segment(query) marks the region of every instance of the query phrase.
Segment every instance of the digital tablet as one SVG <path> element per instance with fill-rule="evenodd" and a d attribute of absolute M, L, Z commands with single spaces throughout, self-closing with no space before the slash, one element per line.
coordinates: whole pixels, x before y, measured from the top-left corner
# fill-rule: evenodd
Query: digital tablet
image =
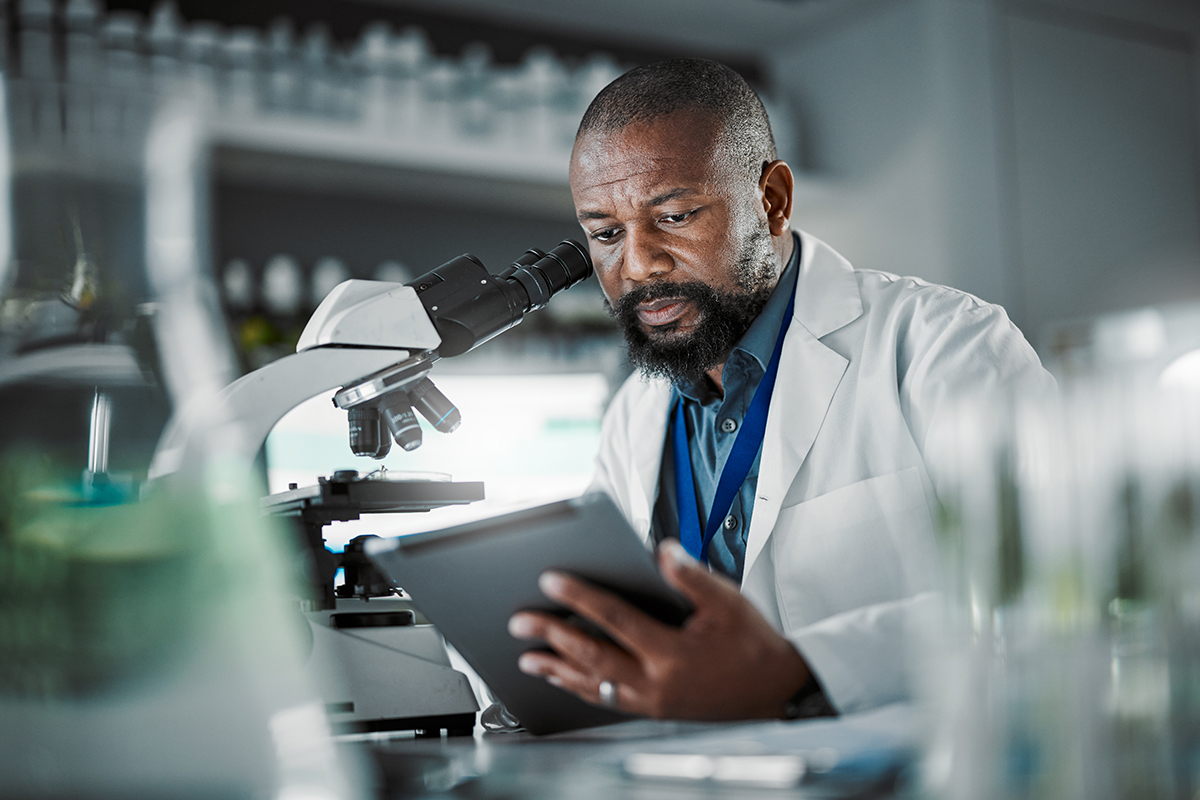
<path fill-rule="evenodd" d="M 548 600 L 537 587 L 538 576 L 548 569 L 573 574 L 614 592 L 663 622 L 679 626 L 690 612 L 690 604 L 662 580 L 653 557 L 606 494 L 590 495 L 433 532 L 368 542 L 366 551 L 379 568 L 412 596 L 415 604 L 472 666 L 512 714 L 535 735 L 626 721 L 631 716 L 589 704 L 539 678 L 520 673 L 516 662 L 523 651 L 546 647 L 544 642 L 514 639 L 507 631 L 508 619 L 518 610 L 535 610 L 567 615 L 566 609 Z"/>

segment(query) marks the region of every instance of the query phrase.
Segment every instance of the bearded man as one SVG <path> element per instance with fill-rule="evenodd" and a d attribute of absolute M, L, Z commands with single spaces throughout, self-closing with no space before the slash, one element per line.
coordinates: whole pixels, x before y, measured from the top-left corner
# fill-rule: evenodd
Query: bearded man
<path fill-rule="evenodd" d="M 1052 391 L 1053 382 L 1003 309 L 958 291 L 880 272 L 856 270 L 827 245 L 791 227 L 793 174 L 777 156 L 767 116 L 755 92 L 733 70 L 712 62 L 688 59 L 642 66 L 617 79 L 597 96 L 581 121 L 569 169 L 573 197 L 602 289 L 625 332 L 631 361 L 641 370 L 618 391 L 604 420 L 595 486 L 611 496 L 640 535 L 657 544 L 663 577 L 691 601 L 695 612 L 681 628 L 666 627 L 608 593 L 560 573 L 542 575 L 543 592 L 603 628 L 613 641 L 603 642 L 549 615 L 524 612 L 509 620 L 513 636 L 546 640 L 554 652 L 527 651 L 518 666 L 591 702 L 660 718 L 700 719 L 787 718 L 862 710 L 910 696 L 904 667 L 913 620 L 933 599 L 936 557 L 932 517 L 938 475 L 925 458 L 926 445 L 956 396 L 970 391 Z"/>

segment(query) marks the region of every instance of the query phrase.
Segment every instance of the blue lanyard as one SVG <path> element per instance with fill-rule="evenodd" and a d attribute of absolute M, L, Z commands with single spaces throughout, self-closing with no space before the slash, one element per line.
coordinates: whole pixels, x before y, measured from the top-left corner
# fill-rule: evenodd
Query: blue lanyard
<path fill-rule="evenodd" d="M 756 390 L 720 476 L 705 531 L 701 537 L 700 521 L 688 443 L 682 396 L 676 402 L 673 426 L 673 446 L 675 485 L 681 542 L 687 551 L 702 563 L 707 564 L 707 548 L 731 506 L 735 495 L 745 481 L 762 445 L 770 402 L 778 370 L 783 343 L 793 315 L 794 291 L 790 298 L 770 361 L 762 379 Z"/>

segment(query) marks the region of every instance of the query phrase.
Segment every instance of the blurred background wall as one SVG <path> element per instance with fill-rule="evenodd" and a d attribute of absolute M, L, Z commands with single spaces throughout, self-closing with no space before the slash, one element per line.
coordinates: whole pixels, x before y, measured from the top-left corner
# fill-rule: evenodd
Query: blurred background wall
<path fill-rule="evenodd" d="M 311 48 L 314 25 L 329 30 L 329 52 L 352 51 L 372 22 L 386 22 L 397 32 L 415 25 L 427 36 L 430 63 L 513 73 L 547 55 L 568 81 L 591 59 L 608 57 L 617 70 L 658 58 L 693 54 L 725 60 L 753 81 L 770 104 L 784 156 L 798 168 L 797 222 L 845 253 L 857 265 L 948 283 L 1004 305 L 1034 343 L 1047 348 L 1046 331 L 1055 322 L 1126 308 L 1200 298 L 1196 44 L 1200 6 L 1186 0 L 781 0 L 558 3 L 541 0 L 308 0 L 288 3 L 182 2 L 183 20 L 217 19 L 226 32 L 246 26 L 260 30 L 267 50 L 283 16 L 293 21 L 297 46 Z M 540 197 L 520 198 L 511 186 L 472 187 L 471 173 L 416 169 L 366 181 L 352 175 L 334 183 L 310 164 L 311 173 L 232 158 L 220 187 L 220 254 L 264 265 L 273 247 L 309 263 L 330 254 L 346 259 L 356 274 L 390 260 L 423 267 L 466 248 L 501 260 L 531 243 L 573 232 L 564 172 L 540 183 Z M 110 3 L 150 14 L 151 2 Z M 426 92 L 441 79 L 432 68 L 426 72 Z M 382 216 L 396 221 L 390 232 L 374 223 Z M 527 183 L 515 168 L 506 175 L 510 183 Z"/>
<path fill-rule="evenodd" d="M 156 0 L 111 0 L 96 33 L 109 46 L 126 33 L 148 58 L 174 35 L 183 56 L 210 60 L 219 71 L 254 70 L 267 83 L 287 58 L 302 72 L 324 62 L 333 75 L 409 69 L 426 104 L 413 114 L 457 115 L 458 137 L 472 156 L 455 165 L 454 139 L 432 160 L 423 150 L 377 146 L 409 123 L 393 120 L 375 127 L 354 155 L 355 141 L 285 143 L 251 135 L 217 159 L 217 249 L 220 265 L 242 258 L 258 280 L 273 254 L 290 255 L 305 274 L 324 257 L 338 258 L 353 275 L 367 276 L 386 264 L 422 270 L 466 249 L 496 264 L 533 243 L 572 234 L 575 229 L 563 168 L 573 122 L 602 82 L 631 65 L 673 56 L 696 55 L 725 60 L 751 80 L 769 103 L 783 155 L 797 168 L 797 222 L 845 253 L 857 265 L 948 283 L 1003 305 L 1036 345 L 1048 346 L 1045 333 L 1054 322 L 1118 309 L 1200 298 L 1200 226 L 1197 221 L 1197 67 L 1194 53 L 1200 6 L 1189 0 L 707 0 L 560 2 L 541 0 L 315 0 L 255 2 L 182 0 L 175 7 L 176 29 Z M 505 114 L 529 124 L 506 148 L 486 140 Z M 13 4 L 10 14 L 26 27 L 48 1 Z M 66 29 L 91 4 L 74 0 L 62 6 Z M 130 31 L 122 11 L 135 11 L 153 23 Z M 558 115 L 547 142 L 539 103 Z"/>
<path fill-rule="evenodd" d="M 4 58 L 12 75 L 58 80 L 85 92 L 116 83 L 155 87 L 182 73 L 208 84 L 217 98 L 212 169 L 212 266 L 245 370 L 290 352 L 304 322 L 328 289 L 347 276 L 406 281 L 461 253 L 470 251 L 496 272 L 530 246 L 547 249 L 566 236 L 580 238 L 567 185 L 567 165 L 576 122 L 595 92 L 628 67 L 663 58 L 701 55 L 730 63 L 758 88 L 771 113 L 780 149 L 797 173 L 795 224 L 830 242 L 856 265 L 950 284 L 1002 305 L 1045 357 L 1072 343 L 1062 323 L 1115 311 L 1200 300 L 1200 181 L 1197 42 L 1200 4 L 1193 0 L 594 0 L 585 3 L 550 0 L 107 0 L 6 0 Z M 542 471 L 576 476 L 554 491 L 578 491 L 586 479 L 604 400 L 628 373 L 621 346 L 592 281 L 558 298 L 522 326 L 438 371 L 475 380 L 479 418 L 508 384 L 513 418 L 536 406 L 542 425 L 490 449 L 499 473 L 515 448 L 574 454 Z M 326 447 L 304 439 L 315 424 L 301 413 L 278 451 L 312 463 L 272 478 L 273 488 L 294 475 L 348 465 L 340 422 Z M 587 396 L 559 403 L 545 381 L 531 380 L 528 397 L 516 390 L 518 375 L 563 376 Z M 78 118 L 69 103 L 34 116 L 69 139 Z M 480 448 L 463 448 L 467 473 Z"/>

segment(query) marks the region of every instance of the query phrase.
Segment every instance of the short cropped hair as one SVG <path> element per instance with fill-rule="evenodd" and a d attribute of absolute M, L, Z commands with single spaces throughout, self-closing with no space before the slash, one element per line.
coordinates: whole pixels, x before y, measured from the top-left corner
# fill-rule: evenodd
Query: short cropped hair
<path fill-rule="evenodd" d="M 722 130 L 718 146 L 732 165 L 743 167 L 756 184 L 764 165 L 777 159 L 777 152 L 769 120 L 760 98 L 740 74 L 727 66 L 710 60 L 690 58 L 661 61 L 638 67 L 620 76 L 602 90 L 592 102 L 582 118 L 576 138 L 592 132 L 613 133 L 633 123 L 650 123 L 678 111 L 697 111 L 711 114 Z"/>

